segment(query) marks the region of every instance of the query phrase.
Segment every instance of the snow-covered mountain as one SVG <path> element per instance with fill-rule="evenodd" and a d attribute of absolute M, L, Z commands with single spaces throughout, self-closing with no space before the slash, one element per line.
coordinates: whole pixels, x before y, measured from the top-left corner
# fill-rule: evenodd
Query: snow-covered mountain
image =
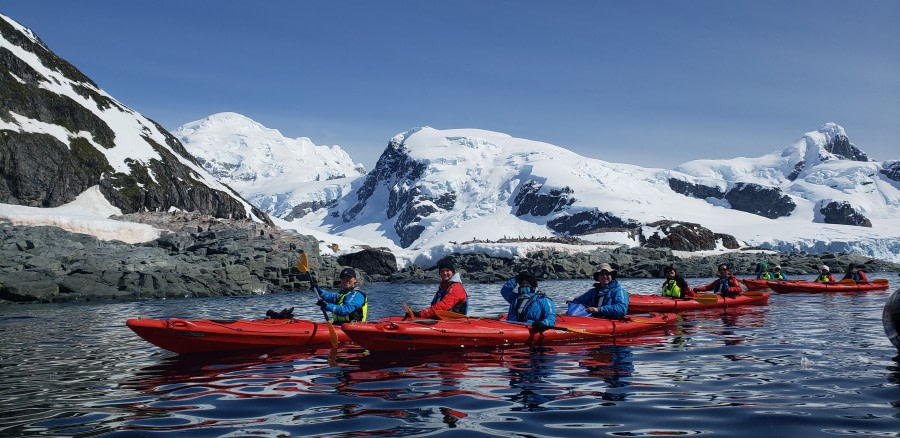
<path fill-rule="evenodd" d="M 897 161 L 873 162 L 852 145 L 841 127 L 828 123 L 819 130 L 808 133 L 786 149 L 757 158 L 690 162 L 671 170 L 645 168 L 587 158 L 553 145 L 475 129 L 453 130 L 415 129 L 394 137 L 365 181 L 332 207 L 309 216 L 304 221 L 332 234 L 390 248 L 415 260 L 421 256 L 436 257 L 446 252 L 466 252 L 479 245 L 517 238 L 574 236 L 587 241 L 636 245 L 653 241 L 663 227 L 687 223 L 700 224 L 716 234 L 720 249 L 729 235 L 746 245 L 781 250 L 852 252 L 895 261 L 900 259 L 900 222 L 895 219 L 900 207 L 900 186 Z"/>
<path fill-rule="evenodd" d="M 270 215 L 289 220 L 300 217 L 313 210 L 328 206 L 345 193 L 352 181 L 365 174 L 365 166 L 353 162 L 348 154 L 338 146 L 317 146 L 308 137 L 286 138 L 277 129 L 270 129 L 255 121 L 237 113 L 226 112 L 212 115 L 204 119 L 188 123 L 172 132 L 204 168 Z"/>
<path fill-rule="evenodd" d="M 237 193 L 219 182 L 199 166 L 172 135 L 156 123 L 127 107 L 109 95 L 73 66 L 53 53 L 34 33 L 6 16 L 0 15 L 0 116 L 0 202 L 35 207 L 54 207 L 67 204 L 94 187 L 113 206 L 126 213 L 147 210 L 167 210 L 171 208 L 203 212 L 219 217 L 242 217 L 269 222 L 267 216 L 254 208 Z"/>

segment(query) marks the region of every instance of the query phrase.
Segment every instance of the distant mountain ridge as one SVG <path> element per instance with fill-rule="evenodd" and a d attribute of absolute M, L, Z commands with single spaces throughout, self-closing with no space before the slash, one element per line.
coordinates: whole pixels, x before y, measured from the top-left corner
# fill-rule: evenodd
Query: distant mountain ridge
<path fill-rule="evenodd" d="M 237 113 L 227 112 L 215 114 L 179 127 L 173 133 L 202 166 L 221 181 L 236 190 L 268 214 L 289 219 L 301 216 L 313 210 L 330 204 L 343 192 L 341 188 L 349 181 L 366 173 L 363 164 L 353 162 L 348 154 L 338 146 L 317 146 L 308 138 L 286 138 L 277 130 L 268 128 L 257 122 Z M 325 194 L 319 198 L 311 198 L 307 196 L 310 192 Z M 310 186 L 314 186 L 317 190 L 310 190 Z"/>
<path fill-rule="evenodd" d="M 291 195 L 298 198 L 327 199 L 314 207 L 309 202 L 302 214 L 279 217 L 338 236 L 353 238 L 402 251 L 458 250 L 460 242 L 514 238 L 572 236 L 594 241 L 614 230 L 632 245 L 647 245 L 678 238 L 678 233 L 703 225 L 692 233 L 705 242 L 704 249 L 741 245 L 791 251 L 850 251 L 893 260 L 900 242 L 890 217 L 900 209 L 896 161 L 874 162 L 851 142 L 841 126 L 828 122 L 818 130 L 806 133 L 787 148 L 756 158 L 691 161 L 671 170 L 645 168 L 587 158 L 553 145 L 477 129 L 439 130 L 422 126 L 391 138 L 374 168 L 368 174 L 329 184 L 328 192 L 304 182 Z"/>
<path fill-rule="evenodd" d="M 31 31 L 5 16 L 0 15 L 0 101 L 4 102 L 0 114 L 0 203 L 18 204 L 36 207 L 55 207 L 69 202 L 95 185 L 108 201 L 125 213 L 144 211 L 166 211 L 172 208 L 205 213 L 224 218 L 250 218 L 269 223 L 269 218 L 234 191 L 220 183 L 195 162 L 178 140 L 156 123 L 135 112 L 107 94 L 76 68 L 55 54 Z"/>

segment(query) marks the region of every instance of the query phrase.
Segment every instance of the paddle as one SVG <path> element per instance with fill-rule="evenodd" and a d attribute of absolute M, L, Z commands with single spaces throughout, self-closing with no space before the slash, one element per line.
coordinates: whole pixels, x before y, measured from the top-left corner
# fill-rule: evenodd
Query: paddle
<path fill-rule="evenodd" d="M 443 319 L 449 319 L 468 318 L 468 316 L 463 314 L 458 313 L 449 311 L 435 310 L 435 314 L 439 317 Z"/>
<path fill-rule="evenodd" d="M 715 294 L 702 294 L 690 298 L 694 300 L 704 304 L 708 304 L 713 305 L 718 304 L 719 300 L 719 295 Z"/>
<path fill-rule="evenodd" d="M 857 283 L 856 281 L 850 278 L 847 278 L 840 280 L 838 283 L 846 285 L 856 285 Z"/>
<path fill-rule="evenodd" d="M 307 254 L 301 250 L 301 254 L 296 266 L 299 272 L 304 273 L 309 273 L 310 279 L 311 287 L 316 293 L 319 300 L 323 300 L 320 290 L 314 275 L 309 269 L 308 258 Z M 330 341 L 332 348 L 337 348 L 338 344 L 338 337 L 326 309 L 321 310 L 326 321 L 329 332 Z"/>
<path fill-rule="evenodd" d="M 880 278 L 882 279 L 876 279 L 872 280 L 872 283 L 877 284 L 889 284 L 888 279 Z"/>
<path fill-rule="evenodd" d="M 596 336 L 611 336 L 611 334 L 590 332 L 582 329 L 573 328 L 556 326 L 544 326 L 548 329 L 551 329 L 570 332 L 575 333 Z M 512 324 L 531 326 L 532 323 L 505 320 L 505 322 Z"/>
<path fill-rule="evenodd" d="M 414 313 L 409 306 L 405 303 L 403 303 L 404 308 L 406 312 L 407 317 L 410 318 L 415 318 L 415 314 Z"/>

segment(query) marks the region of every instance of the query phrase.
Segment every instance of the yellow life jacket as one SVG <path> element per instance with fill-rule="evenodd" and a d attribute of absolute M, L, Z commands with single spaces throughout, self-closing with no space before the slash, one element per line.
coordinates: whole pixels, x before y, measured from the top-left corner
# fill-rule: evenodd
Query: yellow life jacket
<path fill-rule="evenodd" d="M 367 311 L 368 303 L 367 296 L 362 292 L 358 290 L 348 290 L 344 291 L 342 290 L 339 294 L 337 305 L 343 305 L 346 298 L 352 292 L 354 292 L 362 294 L 364 298 L 364 303 L 362 307 L 347 315 L 334 315 L 333 322 L 339 324 L 345 322 L 365 322 L 367 317 Z"/>
<path fill-rule="evenodd" d="M 672 280 L 668 280 L 663 284 L 662 289 L 662 296 L 677 298 L 679 298 L 682 296 L 680 287 L 677 285 L 675 279 Z"/>
<path fill-rule="evenodd" d="M 826 283 L 830 282 L 827 274 L 820 274 L 820 276 L 814 281 L 817 282 Z"/>

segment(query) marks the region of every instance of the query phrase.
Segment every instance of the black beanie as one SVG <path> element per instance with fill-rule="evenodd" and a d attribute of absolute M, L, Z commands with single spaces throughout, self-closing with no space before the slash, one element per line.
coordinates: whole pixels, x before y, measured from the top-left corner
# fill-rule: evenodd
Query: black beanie
<path fill-rule="evenodd" d="M 517 282 L 527 281 L 531 284 L 532 290 L 537 290 L 538 283 L 536 277 L 528 271 L 523 271 L 515 276 Z"/>
<path fill-rule="evenodd" d="M 439 262 L 437 268 L 438 266 L 438 270 L 444 269 L 448 269 L 455 273 L 456 271 L 455 265 L 452 259 L 444 259 Z"/>

